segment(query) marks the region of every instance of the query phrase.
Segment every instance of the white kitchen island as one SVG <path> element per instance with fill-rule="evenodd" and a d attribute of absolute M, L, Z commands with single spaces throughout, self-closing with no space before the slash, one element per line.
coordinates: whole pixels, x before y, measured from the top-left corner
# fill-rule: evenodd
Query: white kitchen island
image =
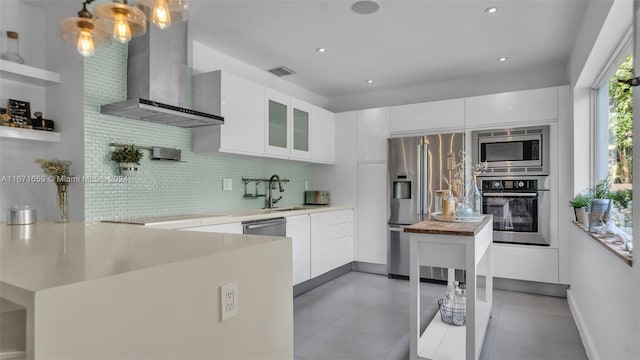
<path fill-rule="evenodd" d="M 481 222 L 473 223 L 455 223 L 427 220 L 405 228 L 405 232 L 410 233 L 410 304 L 411 308 L 410 337 L 410 359 L 478 359 L 481 350 L 491 313 L 493 284 L 492 275 L 493 270 L 492 225 L 492 215 L 486 215 Z M 420 335 L 420 291 L 419 266 L 432 266 L 449 268 L 449 281 L 452 281 L 453 269 L 466 269 L 466 326 L 446 325 L 441 319 L 440 312 L 436 313 L 425 331 Z M 478 276 L 484 279 L 485 288 L 479 289 L 478 283 Z"/>
<path fill-rule="evenodd" d="M 0 297 L 25 307 L 27 314 L 27 358 L 85 359 L 90 358 L 293 358 L 293 318 L 291 244 L 290 238 L 191 232 L 151 228 L 134 225 L 78 222 L 65 224 L 40 222 L 33 225 L 0 225 Z M 220 286 L 230 282 L 238 283 L 237 303 L 239 311 L 237 316 L 221 321 Z"/>

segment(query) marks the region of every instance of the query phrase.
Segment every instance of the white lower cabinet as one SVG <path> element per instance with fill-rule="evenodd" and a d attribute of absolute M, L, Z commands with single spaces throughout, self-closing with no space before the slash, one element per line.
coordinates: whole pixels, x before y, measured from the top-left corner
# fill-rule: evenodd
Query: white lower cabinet
<path fill-rule="evenodd" d="M 341 210 L 339 211 L 319 213 L 310 215 L 311 221 L 311 276 L 312 278 L 323 274 L 333 269 L 353 261 L 353 210 Z"/>
<path fill-rule="evenodd" d="M 292 238 L 292 252 L 293 274 L 293 284 L 295 285 L 311 278 L 311 257 L 311 246 L 310 219 L 310 215 L 301 215 L 299 216 L 286 217 L 286 236 Z"/>
<path fill-rule="evenodd" d="M 559 267 L 557 249 L 528 246 L 501 244 L 494 244 L 494 277 L 550 283 L 559 283 L 558 271 Z"/>
<path fill-rule="evenodd" d="M 213 225 L 203 226 L 189 228 L 179 229 L 181 230 L 192 231 L 207 232 L 218 233 L 239 234 L 243 234 L 243 228 L 241 222 L 237 222 L 233 223 L 229 223 Z"/>

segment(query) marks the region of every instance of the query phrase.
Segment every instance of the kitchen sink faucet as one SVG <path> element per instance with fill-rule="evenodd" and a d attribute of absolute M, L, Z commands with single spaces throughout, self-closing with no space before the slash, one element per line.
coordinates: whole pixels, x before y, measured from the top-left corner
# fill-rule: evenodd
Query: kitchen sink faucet
<path fill-rule="evenodd" d="M 273 198 L 272 193 L 272 185 L 274 180 L 278 182 L 279 190 L 280 192 L 284 192 L 284 188 L 282 183 L 278 175 L 272 175 L 269 181 L 268 188 L 268 193 L 267 204 L 266 208 L 275 208 L 274 204 L 275 204 L 280 200 L 282 199 L 282 195 L 276 199 Z"/>

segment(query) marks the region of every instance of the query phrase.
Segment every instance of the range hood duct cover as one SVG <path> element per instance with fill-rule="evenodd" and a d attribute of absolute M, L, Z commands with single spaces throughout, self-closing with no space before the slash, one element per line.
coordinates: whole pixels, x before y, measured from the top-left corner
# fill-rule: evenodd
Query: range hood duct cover
<path fill-rule="evenodd" d="M 197 111 L 188 108 L 189 85 L 187 59 L 187 22 L 180 22 L 163 31 L 150 26 L 144 35 L 134 38 L 129 42 L 128 53 L 127 80 L 127 100 L 125 101 L 101 106 L 101 113 L 168 125 L 189 128 L 224 124 L 224 117 Z M 207 96 L 202 93 L 193 96 Z"/>

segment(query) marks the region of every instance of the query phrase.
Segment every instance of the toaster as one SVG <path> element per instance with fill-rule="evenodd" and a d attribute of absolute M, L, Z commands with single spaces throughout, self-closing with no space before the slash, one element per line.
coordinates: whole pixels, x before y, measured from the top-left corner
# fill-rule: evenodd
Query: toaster
<path fill-rule="evenodd" d="M 305 191 L 305 205 L 329 205 L 330 200 L 330 196 L 328 191 Z"/>

